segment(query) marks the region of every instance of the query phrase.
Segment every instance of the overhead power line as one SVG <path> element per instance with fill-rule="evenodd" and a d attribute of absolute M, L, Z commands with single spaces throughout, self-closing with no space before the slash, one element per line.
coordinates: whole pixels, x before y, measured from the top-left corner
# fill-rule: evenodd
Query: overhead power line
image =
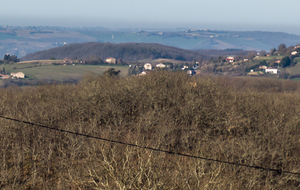
<path fill-rule="evenodd" d="M 169 154 L 177 155 L 187 157 L 209 161 L 215 162 L 232 165 L 243 167 L 251 168 L 254 169 L 258 169 L 267 171 L 271 171 L 279 173 L 279 174 L 284 173 L 296 175 L 300 175 L 300 173 L 288 171 L 286 171 L 279 169 L 268 168 L 260 166 L 243 164 L 215 159 L 208 158 L 200 156 L 190 155 L 188 154 L 175 152 L 148 147 L 138 145 L 114 140 L 85 134 L 70 131 L 62 129 L 52 127 L 40 124 L 32 123 L 33 122 L 24 121 L 8 117 L 2 116 L 0 116 L 0 118 L 30 125 L 48 129 L 53 130 L 60 132 L 71 134 L 84 137 L 96 139 L 108 142 L 125 145 L 139 148 L 143 149 L 154 150 L 152 151 L 163 152 Z"/>

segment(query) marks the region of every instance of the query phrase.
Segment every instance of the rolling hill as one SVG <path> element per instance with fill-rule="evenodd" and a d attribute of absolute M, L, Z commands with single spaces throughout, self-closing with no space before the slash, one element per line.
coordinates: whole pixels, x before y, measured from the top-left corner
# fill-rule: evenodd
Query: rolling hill
<path fill-rule="evenodd" d="M 113 57 L 117 59 L 121 59 L 125 61 L 135 61 L 143 59 L 152 59 L 163 58 L 179 60 L 184 61 L 190 61 L 195 60 L 200 57 L 204 57 L 204 54 L 195 51 L 182 49 L 174 47 L 161 45 L 154 43 L 125 43 L 115 44 L 109 43 L 91 42 L 86 43 L 80 43 L 67 45 L 60 47 L 50 49 L 29 54 L 20 59 L 23 61 L 30 60 L 41 60 L 48 59 L 52 57 L 56 59 L 62 59 L 67 57 L 74 59 L 84 59 L 97 56 L 104 59 L 108 57 Z"/>
<path fill-rule="evenodd" d="M 31 53 L 57 47 L 65 46 L 67 44 L 92 42 L 113 43 L 117 44 L 122 43 L 158 43 L 164 45 L 176 47 L 184 49 L 212 49 L 221 50 L 228 49 L 259 50 L 264 50 L 268 51 L 274 47 L 278 47 L 279 44 L 283 43 L 287 46 L 295 45 L 300 42 L 300 36 L 298 35 L 279 32 L 255 31 L 231 31 L 211 30 L 179 29 L 181 30 L 147 29 L 118 29 L 96 28 L 73 28 L 63 27 L 33 26 L 0 26 L 0 56 L 7 53 L 22 57 Z"/>

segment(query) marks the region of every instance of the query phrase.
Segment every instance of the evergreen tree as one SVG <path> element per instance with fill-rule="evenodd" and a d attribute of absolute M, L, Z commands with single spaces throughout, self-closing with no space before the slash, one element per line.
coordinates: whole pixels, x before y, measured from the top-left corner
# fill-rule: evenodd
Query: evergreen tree
<path fill-rule="evenodd" d="M 276 51 L 276 48 L 272 48 L 270 52 L 271 55 L 274 55 Z"/>
<path fill-rule="evenodd" d="M 4 60 L 5 61 L 9 61 L 10 59 L 10 54 L 5 54 L 4 57 L 3 61 Z"/>
<path fill-rule="evenodd" d="M 290 65 L 291 63 L 291 59 L 287 56 L 283 58 L 282 59 L 279 66 L 283 67 L 284 68 Z"/>

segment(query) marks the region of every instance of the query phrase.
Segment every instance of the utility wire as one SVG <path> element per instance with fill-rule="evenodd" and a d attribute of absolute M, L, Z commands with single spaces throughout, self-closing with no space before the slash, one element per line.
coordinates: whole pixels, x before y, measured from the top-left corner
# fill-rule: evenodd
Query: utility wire
<path fill-rule="evenodd" d="M 0 118 L 26 124 L 39 127 L 57 131 L 60 132 L 67 133 L 80 136 L 84 136 L 84 137 L 96 139 L 113 143 L 125 145 L 139 148 L 143 149 L 154 150 L 152 151 L 163 152 L 169 154 L 177 155 L 187 157 L 198 159 L 215 162 L 226 164 L 234 165 L 237 166 L 263 170 L 276 172 L 279 174 L 284 173 L 296 175 L 300 175 L 300 173 L 288 171 L 286 171 L 279 169 L 268 168 L 254 165 L 241 164 L 233 162 L 225 161 L 198 156 L 186 154 L 184 153 L 180 153 L 164 150 L 148 147 L 123 142 L 104 138 L 94 136 L 75 132 L 70 131 L 62 129 L 51 127 L 44 125 L 34 123 L 26 121 L 22 121 L 17 119 L 12 118 L 3 116 L 0 116 Z"/>

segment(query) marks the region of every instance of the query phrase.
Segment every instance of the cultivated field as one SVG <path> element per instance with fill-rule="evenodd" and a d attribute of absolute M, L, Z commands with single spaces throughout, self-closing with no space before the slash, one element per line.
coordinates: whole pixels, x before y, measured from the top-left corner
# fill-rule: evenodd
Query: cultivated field
<path fill-rule="evenodd" d="M 155 59 L 150 62 L 155 63 L 163 63 L 167 62 L 179 64 L 184 63 L 194 63 L 190 61 L 183 61 L 172 59 L 166 59 L 162 58 L 160 59 Z"/>
<path fill-rule="evenodd" d="M 28 61 L 23 61 L 15 63 L 16 64 L 46 64 L 59 63 L 63 63 L 63 60 L 32 60 Z"/>
<path fill-rule="evenodd" d="M 281 59 L 280 60 L 285 56 L 268 56 L 270 57 L 265 56 L 262 56 L 254 58 L 256 60 L 261 60 L 261 61 L 266 60 L 279 59 L 277 60 Z"/>
<path fill-rule="evenodd" d="M 286 71 L 291 75 L 295 75 L 300 73 L 300 64 L 299 63 L 297 64 L 293 67 L 286 68 Z"/>

